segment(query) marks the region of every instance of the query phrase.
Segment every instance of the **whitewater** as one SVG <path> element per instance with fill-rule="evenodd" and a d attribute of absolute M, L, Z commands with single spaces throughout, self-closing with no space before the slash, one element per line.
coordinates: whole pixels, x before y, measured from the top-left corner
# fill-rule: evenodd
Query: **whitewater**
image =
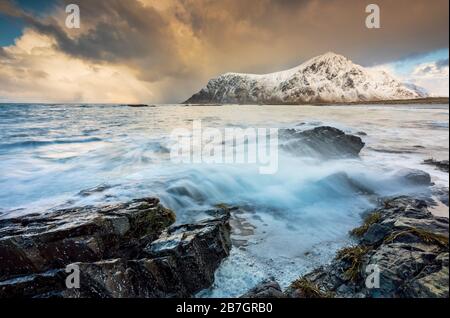
<path fill-rule="evenodd" d="M 198 297 L 237 297 L 266 277 L 274 276 L 284 287 L 303 273 L 330 261 L 340 247 L 353 243 L 347 232 L 360 224 L 362 214 L 373 207 L 375 203 L 371 198 L 353 191 L 339 178 L 328 178 L 339 173 L 344 173 L 382 195 L 395 195 L 415 191 L 395 180 L 396 173 L 405 168 L 421 169 L 429 173 L 437 186 L 448 188 L 449 175 L 423 163 L 426 158 L 449 159 L 449 105 L 306 106 L 202 106 L 162 105 L 146 108 L 132 108 L 120 105 L 71 105 L 1 104 L 0 112 L 0 217 L 5 218 L 76 206 L 99 205 L 150 196 L 160 197 L 162 203 L 176 212 L 178 223 L 194 222 L 210 216 L 208 212 L 220 203 L 235 207 L 232 218 L 233 248 L 230 257 L 223 262 L 216 274 L 215 284 L 209 289 L 201 292 Z M 201 120 L 204 126 L 223 129 L 228 127 L 255 128 L 291 128 L 305 130 L 320 126 L 332 126 L 351 134 L 359 134 L 366 144 L 360 158 L 325 161 L 299 157 L 280 149 L 278 173 L 271 175 L 261 175 L 256 165 L 173 164 L 170 159 L 170 132 L 176 128 L 190 129 L 194 120 Z"/>

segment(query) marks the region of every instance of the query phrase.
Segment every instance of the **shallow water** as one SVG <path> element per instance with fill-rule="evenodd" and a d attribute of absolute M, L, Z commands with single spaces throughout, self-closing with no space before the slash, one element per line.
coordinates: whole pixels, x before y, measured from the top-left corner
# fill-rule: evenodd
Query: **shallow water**
<path fill-rule="evenodd" d="M 190 107 L 175 105 L 163 105 L 152 108 L 132 108 L 115 105 L 0 105 L 0 213 L 4 217 L 42 211 L 46 209 L 121 201 L 152 195 L 160 197 L 163 203 L 176 211 L 179 223 L 189 222 L 208 217 L 204 212 L 219 202 L 242 207 L 233 215 L 234 245 L 231 257 L 224 261 L 216 276 L 216 282 L 212 289 L 203 292 L 198 296 L 237 296 L 268 276 L 275 276 L 284 286 L 304 272 L 320 264 L 330 261 L 337 249 L 349 242 L 348 231 L 361 223 L 361 213 L 374 206 L 370 200 L 348 188 L 338 178 L 323 182 L 324 178 L 339 172 L 344 172 L 382 194 L 395 194 L 414 190 L 392 181 L 391 177 L 402 168 L 418 168 L 429 172 L 438 185 L 448 187 L 448 175 L 422 163 L 427 158 L 448 159 L 449 127 L 449 105 L 351 106 L 312 107 L 306 106 L 226 106 Z M 274 175 L 260 175 L 255 165 L 174 165 L 169 158 L 170 133 L 173 129 L 182 127 L 192 129 L 192 120 L 201 119 L 204 127 L 270 127 L 306 129 L 328 124 L 350 133 L 366 132 L 367 136 L 362 137 L 367 144 L 362 153 L 361 160 L 339 160 L 324 162 L 303 158 L 280 152 L 278 173 Z"/>

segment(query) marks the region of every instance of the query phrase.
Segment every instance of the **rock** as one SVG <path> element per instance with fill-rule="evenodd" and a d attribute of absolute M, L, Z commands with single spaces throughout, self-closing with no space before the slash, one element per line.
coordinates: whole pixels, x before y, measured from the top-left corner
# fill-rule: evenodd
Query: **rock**
<path fill-rule="evenodd" d="M 425 298 L 431 298 L 435 297 L 444 298 L 449 298 L 449 292 L 448 288 L 449 284 L 449 270 L 448 265 L 449 257 L 449 253 L 447 252 L 439 255 L 435 260 L 435 264 L 426 266 L 419 275 L 404 286 L 404 293 L 406 297 Z"/>
<path fill-rule="evenodd" d="M 347 173 L 343 172 L 339 172 L 328 176 L 318 181 L 313 185 L 320 191 L 329 195 L 334 194 L 341 197 L 351 195 L 357 194 L 366 195 L 371 195 L 375 194 L 374 190 L 368 187 L 357 180 L 350 177 Z"/>
<path fill-rule="evenodd" d="M 324 159 L 357 158 L 365 145 L 361 138 L 357 136 L 346 134 L 341 130 L 331 127 L 324 126 L 322 127 L 318 127 L 311 130 L 303 131 L 292 129 L 280 130 L 281 146 L 284 150 L 299 156 L 303 156 Z"/>
<path fill-rule="evenodd" d="M 395 243 L 391 244 L 383 244 L 371 254 L 367 262 L 369 264 L 376 264 L 380 271 L 380 289 L 367 289 L 366 292 L 370 297 L 375 297 L 392 298 L 404 295 L 403 288 L 420 273 L 420 271 L 433 261 L 436 257 L 437 250 L 434 246 L 430 246 L 418 243 Z"/>
<path fill-rule="evenodd" d="M 241 298 L 254 299 L 282 298 L 286 298 L 281 289 L 280 285 L 272 278 L 271 278 L 262 282 L 250 290 L 245 294 L 241 296 Z"/>
<path fill-rule="evenodd" d="M 144 104 L 127 104 L 126 106 L 134 108 L 141 108 L 150 107 L 150 105 Z"/>
<path fill-rule="evenodd" d="M 413 169 L 403 169 L 396 173 L 394 177 L 398 180 L 414 186 L 430 186 L 431 184 L 431 176 L 427 173 L 421 170 Z"/>
<path fill-rule="evenodd" d="M 78 193 L 79 196 L 87 197 L 98 193 L 101 193 L 107 190 L 112 188 L 113 186 L 106 184 L 102 184 L 95 187 L 89 189 L 83 190 Z"/>
<path fill-rule="evenodd" d="M 177 226 L 170 228 L 163 233 L 160 238 L 147 246 L 145 250 L 149 257 L 157 258 L 164 257 L 173 257 L 176 261 L 183 284 L 189 292 L 194 293 L 211 285 L 214 281 L 214 274 L 223 259 L 227 257 L 231 249 L 230 227 L 229 222 L 230 216 L 228 212 L 226 215 L 218 219 L 208 220 L 195 224 Z"/>
<path fill-rule="evenodd" d="M 449 293 L 448 262 L 448 252 L 449 222 L 448 218 L 435 217 L 428 210 L 428 202 L 408 197 L 386 198 L 379 208 L 371 213 L 377 214 L 376 222 L 368 224 L 368 228 L 358 238 L 359 244 L 341 251 L 331 264 L 320 268 L 304 276 L 304 279 L 324 293 L 329 293 L 341 298 L 378 297 L 387 297 L 400 298 L 409 297 L 448 298 Z M 369 265 L 374 266 L 380 271 L 380 288 L 369 288 L 366 284 L 366 279 L 371 272 L 366 273 Z M 284 291 L 289 297 L 298 296 L 292 287 Z M 348 259 L 346 255 L 352 255 Z"/>
<path fill-rule="evenodd" d="M 166 209 L 159 204 L 159 199 L 149 199 L 137 200 L 124 204 L 111 205 L 98 208 L 92 207 L 78 208 L 63 210 L 48 214 L 27 216 L 11 219 L 0 220 L 0 261 L 2 265 L 0 269 L 0 280 L 28 274 L 44 272 L 51 269 L 60 268 L 74 262 L 91 262 L 133 253 L 141 239 L 148 240 L 155 240 L 163 230 L 175 221 L 175 216 L 172 211 Z"/>
<path fill-rule="evenodd" d="M 433 195 L 441 202 L 447 206 L 448 208 L 449 204 L 449 189 L 447 188 L 442 188 L 434 187 L 432 190 Z"/>
<path fill-rule="evenodd" d="M 3 281 L 0 281 L 0 298 L 38 298 L 61 297 L 61 293 L 66 287 L 65 282 L 67 275 L 64 270 L 50 270 L 48 272 L 19 277 Z"/>
<path fill-rule="evenodd" d="M 435 166 L 438 169 L 444 172 L 449 172 L 449 160 L 446 160 L 440 161 L 432 159 L 429 159 L 424 161 L 424 164 Z"/>
<path fill-rule="evenodd" d="M 0 221 L 0 298 L 11 297 L 90 297 L 98 298 L 121 297 L 190 297 L 201 290 L 210 287 L 214 280 L 214 273 L 223 258 L 228 256 L 231 245 L 230 241 L 229 212 L 222 213 L 221 217 L 204 221 L 200 223 L 170 227 L 175 221 L 174 213 L 160 205 L 158 199 L 148 198 L 125 203 L 101 207 L 89 207 L 58 211 L 42 215 L 34 215 Z M 67 289 L 65 282 L 68 275 L 65 271 L 67 265 L 78 266 L 80 274 L 80 289 Z"/>

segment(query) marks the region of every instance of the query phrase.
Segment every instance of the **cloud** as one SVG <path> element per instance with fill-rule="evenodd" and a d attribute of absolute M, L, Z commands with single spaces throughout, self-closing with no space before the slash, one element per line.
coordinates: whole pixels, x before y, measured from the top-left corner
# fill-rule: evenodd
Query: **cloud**
<path fill-rule="evenodd" d="M 429 91 L 432 95 L 437 96 L 449 96 L 449 59 L 444 59 L 433 62 L 421 64 L 416 67 L 412 73 L 410 80 L 415 84 L 423 87 Z"/>
<path fill-rule="evenodd" d="M 6 59 L 8 56 L 4 48 L 2 47 L 0 47 L 0 58 L 2 58 Z"/>
<path fill-rule="evenodd" d="M 365 27 L 365 3 L 359 0 L 223 0 L 219 1 L 203 0 L 98 0 L 77 0 L 81 10 L 81 30 L 69 30 L 64 25 L 65 17 L 64 6 L 73 1 L 57 0 L 56 11 L 36 17 L 5 1 L 0 3 L 0 12 L 21 17 L 36 36 L 41 35 L 49 38 L 52 52 L 67 59 L 113 72 L 118 69 L 125 70 L 128 77 L 153 94 L 140 94 L 151 99 L 141 102 L 178 102 L 184 100 L 204 85 L 209 78 L 228 71 L 262 73 L 279 70 L 294 66 L 309 58 L 327 51 L 335 51 L 345 55 L 360 64 L 369 66 L 391 62 L 412 54 L 420 54 L 448 46 L 448 0 L 437 0 L 430 2 L 419 0 L 380 0 L 382 29 L 370 30 Z M 96 73 L 91 73 L 90 83 L 104 80 Z M 40 67 L 29 62 L 28 69 Z M 91 94 L 83 93 L 84 100 Z M 16 64 L 19 73 L 22 65 Z M 21 76 L 32 76 L 30 72 Z"/>
<path fill-rule="evenodd" d="M 413 75 L 419 77 L 444 78 L 445 78 L 449 76 L 449 60 L 447 59 L 443 59 L 441 60 L 429 63 L 425 63 L 417 66 L 413 71 Z"/>
<path fill-rule="evenodd" d="M 29 29 L 25 31 L 23 36 L 14 45 L 4 49 L 9 58 L 0 60 L 0 91 L 1 101 L 33 102 L 85 102 L 102 103 L 106 102 L 123 103 L 131 103 L 143 100 L 150 100 L 154 97 L 150 87 L 137 79 L 131 70 L 123 66 L 91 63 L 80 59 L 73 58 L 55 49 L 53 39 Z"/>

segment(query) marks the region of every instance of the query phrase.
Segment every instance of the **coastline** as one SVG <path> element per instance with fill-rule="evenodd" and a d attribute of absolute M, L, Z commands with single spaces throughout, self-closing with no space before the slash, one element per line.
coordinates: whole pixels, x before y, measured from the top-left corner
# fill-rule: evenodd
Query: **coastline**
<path fill-rule="evenodd" d="M 249 105 L 272 106 L 334 106 L 344 106 L 367 105 L 407 105 L 409 104 L 414 105 L 418 104 L 433 105 L 449 104 L 449 97 L 437 97 L 435 98 L 406 99 L 402 100 L 382 100 L 370 101 L 348 102 L 339 102 L 307 103 L 278 103 L 274 104 L 268 103 L 260 103 L 262 104 L 254 103 L 243 104 L 229 103 L 231 104 L 223 103 L 224 104 L 216 103 L 182 103 L 179 105 L 192 106 L 216 106 L 239 105 Z"/>
<path fill-rule="evenodd" d="M 0 271 L 0 298 L 9 297 L 117 298 L 130 297 L 155 298 L 192 297 L 213 285 L 217 271 L 234 246 L 233 231 L 243 231 L 231 219 L 240 213 L 241 208 L 221 204 L 204 213 L 209 217 L 199 222 L 174 225 L 176 213 L 164 207 L 157 198 L 145 198 L 112 205 L 86 206 L 4 219 L 0 219 L 0 260 L 3 265 Z M 387 198 L 377 194 L 367 186 L 343 172 L 332 174 L 320 180 L 316 184 L 338 185 L 353 193 L 378 201 L 377 207 L 362 217 L 362 226 L 351 232 L 357 245 L 345 247 L 330 264 L 326 264 L 299 278 L 283 291 L 276 281 L 268 279 L 245 294 L 244 298 L 311 298 L 412 297 L 448 297 L 448 278 L 445 286 L 445 275 L 448 271 L 448 217 L 433 216 L 431 210 L 448 205 L 448 189 L 436 188 L 429 174 L 421 170 L 405 169 L 394 175 L 396 180 L 417 190 L 415 195 Z M 335 128 L 323 126 L 304 131 L 286 128 L 281 137 L 295 154 L 301 156 L 303 148 L 314 149 L 321 160 L 352 158 L 357 160 L 365 144 L 360 137 L 347 134 Z M 365 268 L 369 265 L 379 265 L 388 276 L 384 278 L 381 289 L 372 290 L 365 287 Z M 80 290 L 68 290 L 65 286 L 65 267 L 74 265 L 81 267 L 84 284 Z M 448 161 L 425 160 L 427 164 L 443 171 L 448 170 Z M 416 270 L 409 271 L 405 279 L 404 265 Z M 417 250 L 418 256 L 410 253 Z M 403 258 L 397 263 L 399 255 Z"/>

